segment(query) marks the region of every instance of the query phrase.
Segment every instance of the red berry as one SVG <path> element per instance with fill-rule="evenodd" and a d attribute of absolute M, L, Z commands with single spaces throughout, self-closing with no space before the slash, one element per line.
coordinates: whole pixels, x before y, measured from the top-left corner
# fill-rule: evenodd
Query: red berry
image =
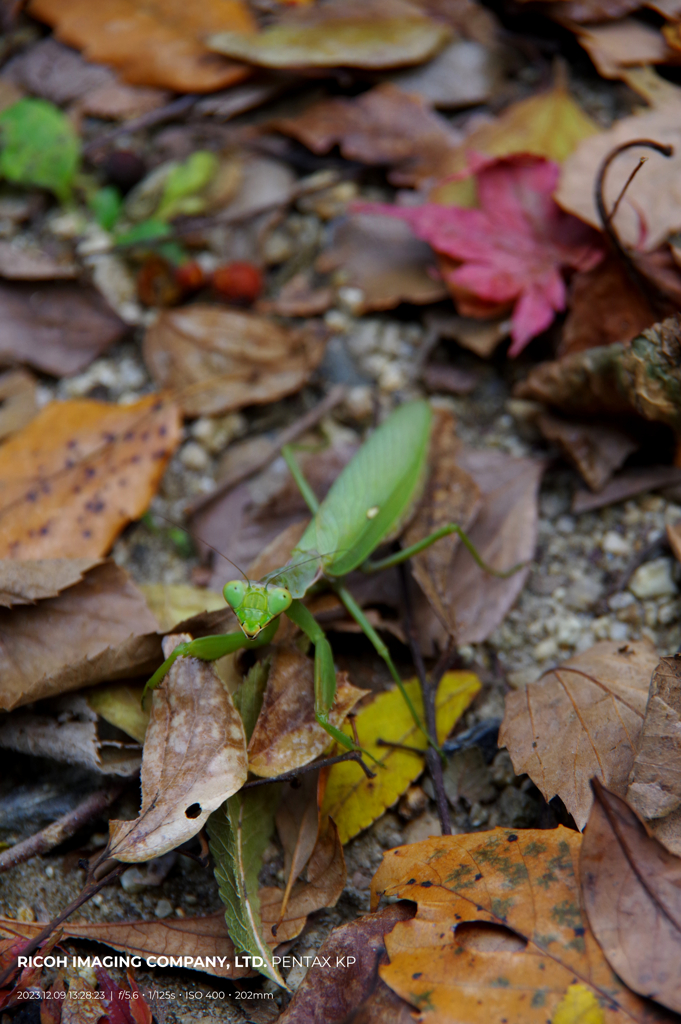
<path fill-rule="evenodd" d="M 201 288 L 206 282 L 203 270 L 198 262 L 194 261 L 189 261 L 176 268 L 175 273 L 175 280 L 184 293 L 189 293 L 194 292 Z"/>
<path fill-rule="evenodd" d="M 176 280 L 172 265 L 167 261 L 156 255 L 152 255 L 146 259 L 138 272 L 137 279 L 137 290 L 140 301 L 144 304 L 151 307 L 165 307 L 174 305 L 181 300 L 181 289 Z"/>
<path fill-rule="evenodd" d="M 214 289 L 220 297 L 234 303 L 252 304 L 262 292 L 263 282 L 261 271 L 253 264 L 248 262 L 232 262 L 215 270 L 212 277 L 212 284 Z"/>

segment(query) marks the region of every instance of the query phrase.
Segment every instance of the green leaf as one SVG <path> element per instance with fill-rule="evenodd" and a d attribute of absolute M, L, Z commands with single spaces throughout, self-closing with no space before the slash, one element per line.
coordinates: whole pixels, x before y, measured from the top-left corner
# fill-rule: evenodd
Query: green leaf
<path fill-rule="evenodd" d="M 234 703 L 241 716 L 248 743 L 251 737 L 262 706 L 263 698 L 269 675 L 270 665 L 270 658 L 265 658 L 252 666 L 233 696 Z"/>
<path fill-rule="evenodd" d="M 10 181 L 27 186 L 36 186 L 51 190 L 62 202 L 70 198 L 72 184 L 80 159 L 80 140 L 71 123 L 61 110 L 45 100 L 25 98 L 4 110 L 0 115 L 0 140 L 2 144 L 0 155 L 0 174 Z"/>
<path fill-rule="evenodd" d="M 208 820 L 207 827 L 220 897 L 225 907 L 225 917 L 230 936 L 237 950 L 250 954 L 255 958 L 252 966 L 283 987 L 287 987 L 273 962 L 270 947 L 263 941 L 258 880 L 264 850 L 269 841 L 274 826 L 274 815 L 280 794 L 277 787 L 268 785 L 237 793 L 226 801 Z"/>
<path fill-rule="evenodd" d="M 165 221 L 182 214 L 188 215 L 201 213 L 205 206 L 204 200 L 198 195 L 211 181 L 219 166 L 218 158 L 210 151 L 196 151 L 184 162 L 173 169 L 168 176 L 160 203 L 155 214 L 157 219 Z"/>
<path fill-rule="evenodd" d="M 99 225 L 107 231 L 112 229 L 116 223 L 120 215 L 122 207 L 122 198 L 118 189 L 114 186 L 105 186 L 95 191 L 88 200 L 88 206 L 92 211 Z"/>
<path fill-rule="evenodd" d="M 168 236 L 173 233 L 169 225 L 156 219 L 148 219 L 121 233 L 116 236 L 116 244 L 120 246 L 130 246 L 147 242 L 151 242 Z"/>

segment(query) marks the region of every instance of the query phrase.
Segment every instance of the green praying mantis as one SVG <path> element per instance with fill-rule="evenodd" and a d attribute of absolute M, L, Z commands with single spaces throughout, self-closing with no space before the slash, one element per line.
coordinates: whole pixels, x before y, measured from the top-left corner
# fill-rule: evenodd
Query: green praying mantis
<path fill-rule="evenodd" d="M 496 576 L 507 577 L 520 567 L 500 573 L 486 565 L 461 527 L 453 522 L 443 526 L 419 542 L 376 561 L 369 559 L 376 548 L 397 538 L 418 504 L 427 479 L 432 413 L 428 402 L 419 399 L 398 407 L 369 437 L 336 479 L 320 505 L 289 448 L 281 450 L 313 517 L 285 566 L 257 580 L 231 580 L 222 589 L 226 601 L 235 613 L 242 631 L 200 638 L 179 644 L 146 684 L 145 693 L 159 685 L 178 656 L 214 661 L 238 650 L 258 648 L 272 642 L 282 613 L 294 622 L 314 646 L 314 692 L 316 721 L 331 737 L 348 750 L 361 751 L 353 740 L 328 720 L 336 692 L 336 675 L 330 642 L 302 599 L 321 578 L 325 580 L 363 631 L 385 663 L 418 727 L 435 747 L 435 738 L 429 736 L 407 693 L 387 647 L 345 585 L 344 578 L 355 569 L 376 573 L 413 557 L 445 536 L 456 533 L 480 567 Z"/>

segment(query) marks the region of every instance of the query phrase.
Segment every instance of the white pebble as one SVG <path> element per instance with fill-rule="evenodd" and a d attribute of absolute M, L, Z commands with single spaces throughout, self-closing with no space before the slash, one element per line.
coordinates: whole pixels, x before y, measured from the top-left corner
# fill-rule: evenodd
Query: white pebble
<path fill-rule="evenodd" d="M 615 531 L 608 531 L 603 538 L 601 545 L 602 550 L 607 553 L 617 556 L 625 556 L 631 553 L 631 544 L 621 535 Z"/>
<path fill-rule="evenodd" d="M 629 585 L 629 590 L 637 597 L 642 600 L 659 597 L 675 595 L 677 588 L 672 576 L 673 560 L 666 558 L 658 558 L 639 567 L 633 575 Z"/>
<path fill-rule="evenodd" d="M 180 452 L 179 457 L 182 464 L 188 469 L 202 472 L 206 470 L 210 464 L 209 457 L 203 446 L 193 440 L 184 445 Z"/>
<path fill-rule="evenodd" d="M 610 624 L 609 634 L 612 641 L 618 641 L 616 642 L 627 640 L 629 636 L 629 627 L 625 622 L 615 621 Z"/>
<path fill-rule="evenodd" d="M 533 654 L 537 661 L 543 661 L 553 657 L 558 653 L 558 646 L 556 640 L 551 637 L 543 640 L 534 647 Z"/>
<path fill-rule="evenodd" d="M 166 918 L 174 913 L 174 908 L 168 899 L 160 899 L 157 904 L 154 912 L 156 917 L 160 919 Z"/>

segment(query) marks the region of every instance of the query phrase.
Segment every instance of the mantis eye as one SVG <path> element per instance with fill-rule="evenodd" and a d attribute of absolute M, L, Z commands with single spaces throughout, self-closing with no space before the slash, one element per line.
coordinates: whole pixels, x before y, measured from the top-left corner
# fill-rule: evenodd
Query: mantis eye
<path fill-rule="evenodd" d="M 247 585 L 243 580 L 229 581 L 223 588 L 223 594 L 226 601 L 233 609 L 238 608 L 243 601 L 247 590 Z"/>
<path fill-rule="evenodd" d="M 269 612 L 274 616 L 282 613 L 291 605 L 292 599 L 290 592 L 285 587 L 273 587 L 268 589 L 267 595 Z"/>

